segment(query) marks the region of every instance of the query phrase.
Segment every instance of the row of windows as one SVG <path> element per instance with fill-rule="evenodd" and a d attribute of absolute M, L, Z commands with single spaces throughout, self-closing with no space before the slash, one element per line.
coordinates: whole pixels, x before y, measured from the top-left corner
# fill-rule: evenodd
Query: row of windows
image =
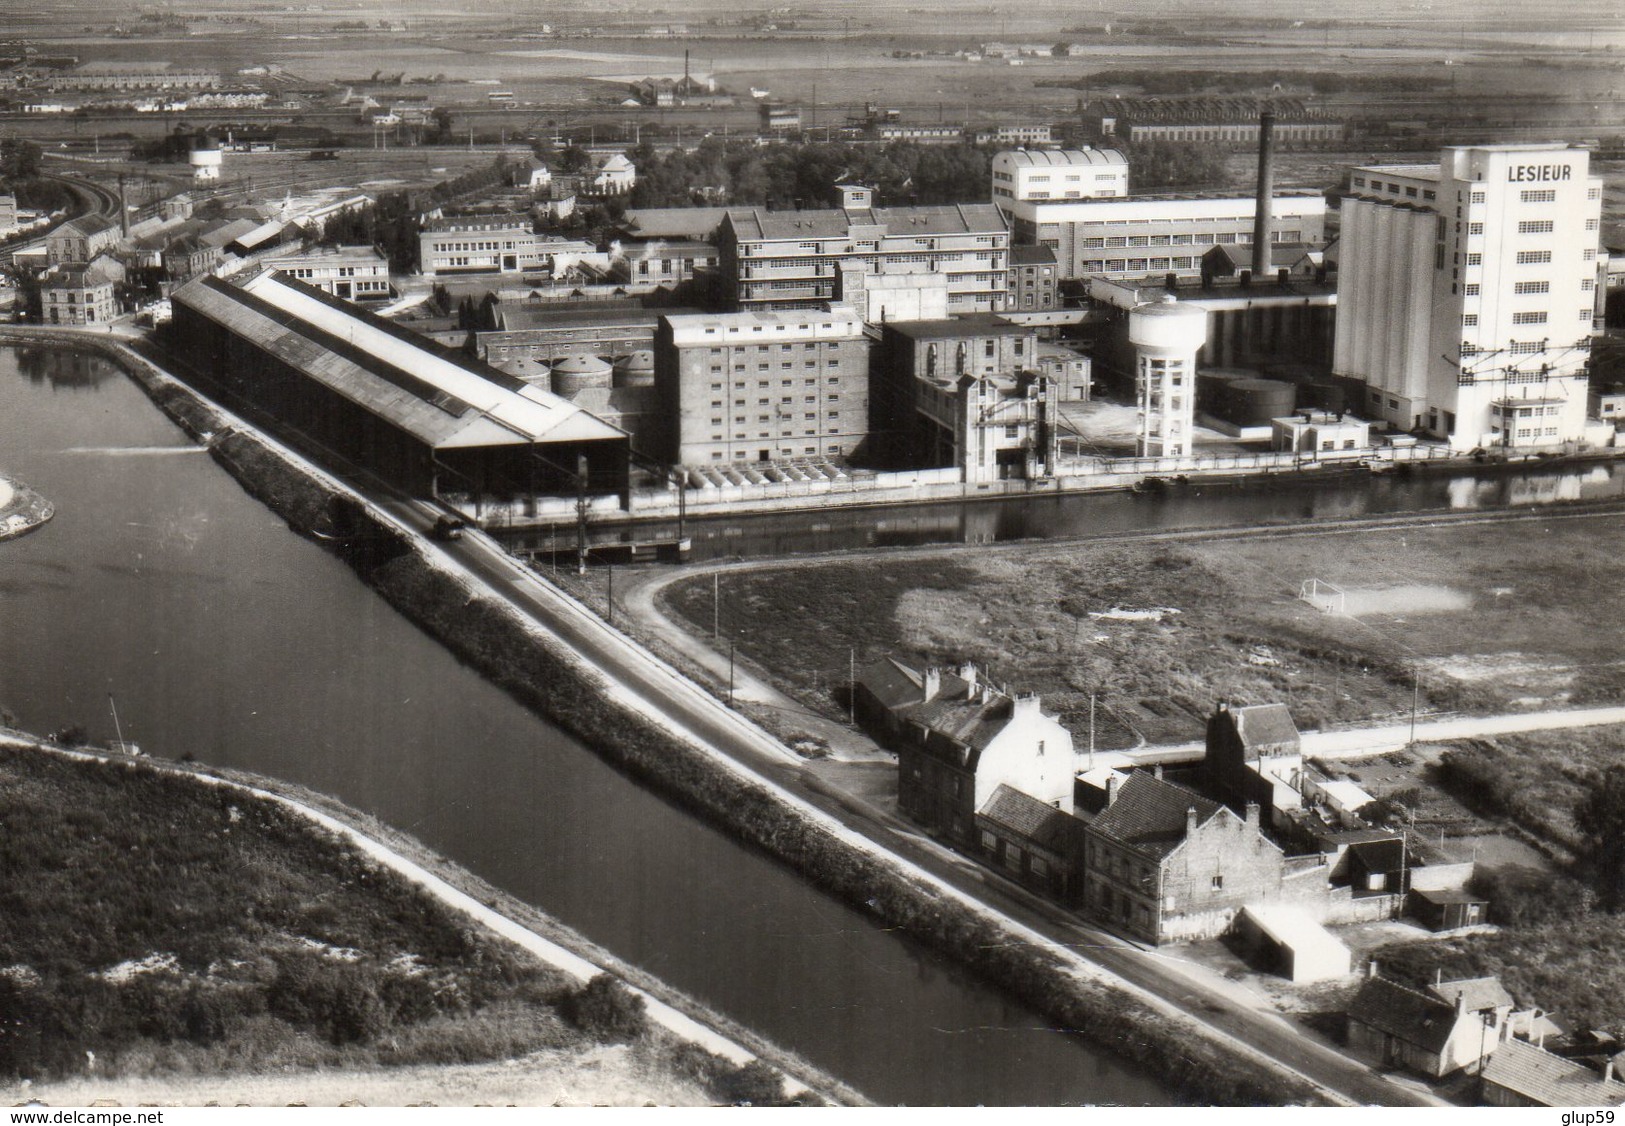
<path fill-rule="evenodd" d="M 841 445 L 831 445 L 826 447 L 826 453 L 835 456 L 841 456 L 843 449 Z M 748 461 L 750 456 L 748 451 L 736 451 L 733 457 L 734 461 Z M 711 456 L 712 461 L 725 461 L 725 454 L 721 451 L 712 451 Z M 816 446 L 805 446 L 801 452 L 805 455 L 816 455 L 818 451 Z M 780 455 L 787 457 L 794 456 L 794 451 L 790 449 L 780 449 Z M 713 435 L 713 440 L 722 440 L 721 435 Z"/>
<path fill-rule="evenodd" d="M 1131 272 L 1150 272 L 1194 269 L 1196 260 L 1192 257 L 1177 257 L 1173 258 L 1087 260 L 1083 262 L 1083 272 L 1088 273 Z"/>
<path fill-rule="evenodd" d="M 1523 220 L 1518 223 L 1518 234 L 1530 234 L 1551 233 L 1554 228 L 1554 221 L 1549 219 L 1543 220 Z M 1482 224 L 1478 225 L 1482 230 Z"/>
<path fill-rule="evenodd" d="M 816 387 L 817 379 L 809 377 L 804 380 L 804 387 Z M 709 387 L 713 391 L 721 391 L 725 385 L 721 382 L 712 382 Z M 743 380 L 736 380 L 733 385 L 736 390 L 743 390 L 747 383 Z M 831 385 L 838 385 L 840 381 L 840 376 L 829 376 L 827 382 Z M 756 384 L 758 388 L 768 388 L 770 380 L 760 379 Z M 785 379 L 780 382 L 782 386 L 788 387 L 793 385 L 793 380 Z"/>
<path fill-rule="evenodd" d="M 1526 189 L 1521 192 L 1521 201 L 1526 203 L 1539 202 L 1556 202 L 1556 191 L 1552 189 Z"/>
<path fill-rule="evenodd" d="M 803 351 L 816 351 L 821 345 L 817 342 L 808 342 L 801 345 Z M 773 346 L 766 344 L 754 345 L 755 352 L 760 354 L 769 352 Z M 792 343 L 783 343 L 777 346 L 781 353 L 793 351 L 796 346 Z M 709 356 L 720 356 L 724 354 L 725 349 L 718 347 L 709 348 Z M 834 349 L 840 346 L 840 341 L 828 341 L 823 345 L 829 349 Z M 749 346 L 740 346 L 727 350 L 740 354 L 744 353 Z"/>

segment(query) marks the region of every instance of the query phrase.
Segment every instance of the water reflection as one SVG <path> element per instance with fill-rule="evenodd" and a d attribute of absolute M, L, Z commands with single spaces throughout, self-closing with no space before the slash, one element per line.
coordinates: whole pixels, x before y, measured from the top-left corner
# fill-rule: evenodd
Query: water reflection
<path fill-rule="evenodd" d="M 16 372 L 33 384 L 46 384 L 57 390 L 94 390 L 110 379 L 121 376 L 119 370 L 106 359 L 87 353 L 55 351 L 50 349 L 24 346 L 14 349 Z"/>

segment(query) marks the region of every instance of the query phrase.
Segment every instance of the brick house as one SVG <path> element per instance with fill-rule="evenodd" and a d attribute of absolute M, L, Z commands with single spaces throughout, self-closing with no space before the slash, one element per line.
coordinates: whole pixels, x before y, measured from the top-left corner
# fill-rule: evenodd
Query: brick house
<path fill-rule="evenodd" d="M 99 254 L 113 250 L 120 241 L 120 229 L 116 222 L 103 216 L 86 215 L 62 224 L 50 232 L 46 238 L 47 262 L 52 264 L 92 262 Z"/>
<path fill-rule="evenodd" d="M 1082 833 L 1085 820 L 1001 783 L 988 802 L 976 811 L 977 851 L 983 861 L 1031 889 L 1072 906 L 1081 899 L 1082 881 L 1078 877 L 1077 859 L 1082 853 Z"/>
<path fill-rule="evenodd" d="M 104 256 L 92 262 L 59 264 L 48 269 L 40 280 L 40 297 L 43 322 L 48 324 L 75 325 L 106 324 L 119 314 L 115 286 L 125 278 L 123 268 L 116 261 Z"/>
<path fill-rule="evenodd" d="M 1270 704 L 1231 708 L 1221 702 L 1208 721 L 1203 765 L 1204 785 L 1234 810 L 1243 811 L 1247 803 L 1255 803 L 1269 812 L 1269 825 L 1277 830 L 1285 827 L 1290 814 L 1302 807 L 1301 786 L 1304 772 L 1299 733 L 1285 704 Z"/>
<path fill-rule="evenodd" d="M 1083 893 L 1087 909 L 1137 938 L 1156 943 L 1222 934 L 1243 906 L 1282 899 L 1285 860 L 1281 849 L 1260 832 L 1258 805 L 1249 803 L 1242 816 L 1186 787 L 1143 773 L 1134 773 L 1126 781 L 1108 780 L 1108 804 L 1085 829 Z"/>
<path fill-rule="evenodd" d="M 1381 976 L 1370 976 L 1362 985 L 1346 1012 L 1346 1042 L 1355 1053 L 1379 1065 L 1401 1067 L 1437 1080 L 1464 1068 L 1477 1069 L 1481 1060 L 1495 1052 L 1500 1044 L 1501 1031 L 1489 1017 L 1468 1007 L 1474 998 L 1467 990 L 1455 992 L 1453 1003 L 1431 992 L 1418 991 Z"/>
<path fill-rule="evenodd" d="M 1599 1072 L 1581 1063 L 1558 1056 L 1526 1042 L 1513 1040 L 1502 1045 L 1489 1060 L 1483 1072 L 1481 1101 L 1487 1105 L 1513 1107 L 1614 1107 L 1625 1105 L 1625 1083 L 1615 1078 L 1611 1061 Z"/>

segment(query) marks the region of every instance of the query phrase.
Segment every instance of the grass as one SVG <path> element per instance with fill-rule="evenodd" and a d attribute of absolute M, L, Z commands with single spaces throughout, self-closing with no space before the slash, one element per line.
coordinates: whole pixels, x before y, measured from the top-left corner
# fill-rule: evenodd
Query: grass
<path fill-rule="evenodd" d="M 1620 761 L 1625 748 L 1625 725 L 1512 735 L 1470 741 L 1449 748 L 1440 760 L 1438 776 L 1443 784 L 1470 806 L 1512 819 L 1528 834 L 1571 854 L 1583 843 L 1574 819 L 1575 810 L 1606 767 Z"/>
<path fill-rule="evenodd" d="M 1552 520 L 1539 523 L 1448 525 L 1325 535 L 1222 539 L 1154 545 L 1027 545 L 931 557 L 877 557 L 745 570 L 723 575 L 722 625 L 746 653 L 806 704 L 839 719 L 850 652 L 861 662 L 889 654 L 922 662 L 974 661 L 1010 687 L 1037 691 L 1075 732 L 1083 729 L 1091 693 L 1097 694 L 1100 743 L 1122 745 L 1138 735 L 1153 743 L 1199 739 L 1203 720 L 1219 699 L 1239 703 L 1287 702 L 1303 729 L 1409 713 L 1412 661 L 1421 664 L 1424 706 L 1479 712 L 1616 700 L 1625 678 L 1612 631 L 1596 628 L 1595 607 L 1607 604 L 1625 577 L 1625 533 L 1614 520 Z M 1320 614 L 1296 598 L 1300 581 L 1313 576 L 1340 584 L 1379 608 L 1358 618 Z M 700 578 L 670 588 L 667 601 L 700 632 L 711 631 L 711 580 Z M 1400 594 L 1446 587 L 1466 608 L 1436 611 L 1414 596 L 1404 610 Z M 1156 622 L 1090 617 L 1113 609 L 1177 609 Z"/>

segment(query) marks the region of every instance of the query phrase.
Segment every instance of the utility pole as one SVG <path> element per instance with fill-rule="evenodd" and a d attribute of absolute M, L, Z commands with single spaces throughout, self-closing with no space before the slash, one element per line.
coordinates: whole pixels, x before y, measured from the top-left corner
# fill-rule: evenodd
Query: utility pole
<path fill-rule="evenodd" d="M 849 649 L 849 722 L 855 727 L 855 647 Z"/>
<path fill-rule="evenodd" d="M 613 561 L 606 561 L 607 571 L 607 623 L 613 625 L 614 604 L 613 599 Z"/>
<path fill-rule="evenodd" d="M 1096 694 L 1091 692 L 1090 699 L 1088 734 L 1088 768 L 1092 770 L 1095 765 L 1095 716 Z"/>
<path fill-rule="evenodd" d="M 728 704 L 731 709 L 734 705 L 735 683 L 735 640 L 730 636 L 729 660 Z"/>
<path fill-rule="evenodd" d="M 1419 703 L 1419 665 L 1413 664 L 1413 704 L 1411 716 L 1409 742 L 1414 744 L 1415 740 L 1417 718 Z"/>
<path fill-rule="evenodd" d="M 587 459 L 584 454 L 578 455 L 577 478 L 577 540 L 578 576 L 585 576 L 587 569 L 587 517 L 589 505 L 587 494 Z"/>
<path fill-rule="evenodd" d="M 717 640 L 719 636 L 720 602 L 720 576 L 718 572 L 713 572 L 713 641 Z"/>

